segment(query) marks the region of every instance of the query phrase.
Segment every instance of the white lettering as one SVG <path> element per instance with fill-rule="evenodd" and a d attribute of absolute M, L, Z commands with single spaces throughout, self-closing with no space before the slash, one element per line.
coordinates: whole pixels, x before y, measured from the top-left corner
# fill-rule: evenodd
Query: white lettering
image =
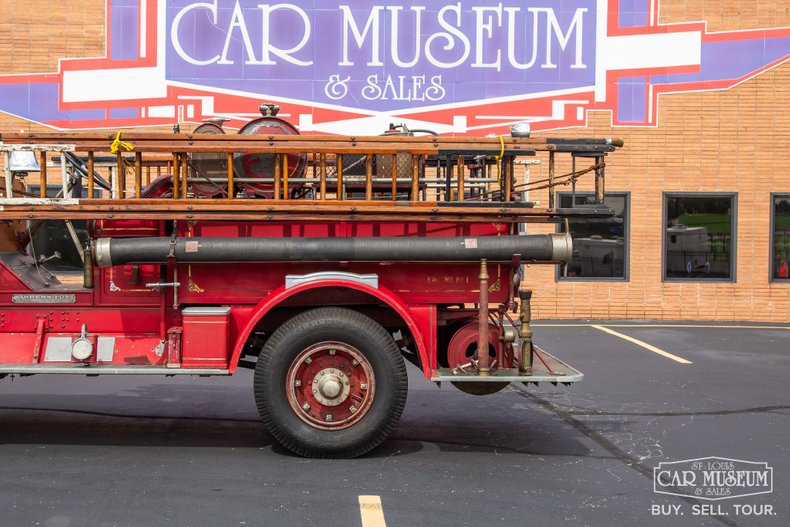
<path fill-rule="evenodd" d="M 651 504 L 651 513 L 653 516 L 662 515 L 666 516 L 673 515 L 679 515 L 681 506 L 676 504 Z"/>
<path fill-rule="evenodd" d="M 532 33 L 532 55 L 528 63 L 519 63 L 515 56 L 516 30 L 516 14 L 521 9 L 509 7 L 504 9 L 507 16 L 508 32 L 508 47 L 507 51 L 509 63 L 516 69 L 529 69 L 536 64 L 538 47 L 538 24 L 539 20 L 537 15 L 533 16 Z"/>
<path fill-rule="evenodd" d="M 360 32 L 349 6 L 342 5 L 338 7 L 343 12 L 343 38 L 342 42 L 343 50 L 343 60 L 337 65 L 342 66 L 354 66 L 353 62 L 349 60 L 348 42 L 349 30 L 353 33 L 354 39 L 358 47 L 361 48 L 369 32 L 371 32 L 371 60 L 367 62 L 367 66 L 384 66 L 380 54 L 379 36 L 380 32 L 379 23 L 380 13 L 383 9 L 382 5 L 373 7 L 365 24 L 364 29 Z"/>
<path fill-rule="evenodd" d="M 439 25 L 447 32 L 439 32 L 432 35 L 426 40 L 425 47 L 425 53 L 426 57 L 431 64 L 440 68 L 454 68 L 466 61 L 470 53 L 470 41 L 466 36 L 459 28 L 461 24 L 461 3 L 443 7 L 438 14 L 438 19 Z M 452 51 L 456 46 L 456 39 L 462 43 L 463 47 L 463 53 L 456 61 L 449 63 L 443 62 L 435 58 L 431 51 L 431 47 L 434 41 L 439 38 L 444 38 L 448 43 L 442 48 L 446 51 Z M 456 27 L 452 26 L 445 17 L 447 12 L 454 12 L 456 16 Z"/>
<path fill-rule="evenodd" d="M 424 101 L 424 95 L 422 94 L 423 86 L 425 82 L 425 78 L 424 74 L 419 76 L 413 76 L 412 79 L 413 90 L 415 95 L 411 100 L 420 101 Z"/>
<path fill-rule="evenodd" d="M 729 471 L 717 470 L 703 472 L 703 485 L 715 487 L 745 487 L 768 486 L 768 471 L 748 471 L 742 470 L 738 471 L 732 470 Z"/>
<path fill-rule="evenodd" d="M 313 64 L 313 60 L 307 61 L 299 60 L 290 55 L 300 50 L 308 43 L 311 33 L 311 24 L 307 15 L 302 9 L 295 5 L 291 4 L 277 4 L 273 5 L 263 4 L 259 4 L 258 7 L 262 12 L 263 21 L 262 32 L 262 55 L 261 64 L 268 65 L 273 65 L 277 63 L 271 59 L 270 53 L 290 63 L 301 66 L 308 66 Z M 302 20 L 303 26 L 302 38 L 296 45 L 288 49 L 283 49 L 273 46 L 270 41 L 270 16 L 272 12 L 283 9 L 292 11 L 299 15 Z"/>
<path fill-rule="evenodd" d="M 362 89 L 361 93 L 364 98 L 368 100 L 377 100 L 381 98 L 382 91 L 378 84 L 378 75 L 374 74 L 367 77 L 367 82 L 366 86 Z"/>
<path fill-rule="evenodd" d="M 497 71 L 501 71 L 501 50 L 497 50 L 496 55 L 496 60 L 491 63 L 484 62 L 484 38 L 491 39 L 493 34 L 493 27 L 492 23 L 493 15 L 485 13 L 491 13 L 496 15 L 497 22 L 497 26 L 501 26 L 502 12 L 502 5 L 501 3 L 494 7 L 473 7 L 472 9 L 476 14 L 476 24 L 475 47 L 476 45 L 475 61 L 471 66 L 475 68 L 483 68 L 494 67 Z"/>
<path fill-rule="evenodd" d="M 207 9 L 211 12 L 213 23 L 216 25 L 218 21 L 217 0 L 212 3 L 206 2 L 198 2 L 190 5 L 182 9 L 174 18 L 171 28 L 171 39 L 175 51 L 181 58 L 192 65 L 201 66 L 209 65 L 218 61 L 221 56 L 217 55 L 207 60 L 201 60 L 191 57 L 183 48 L 178 35 L 181 22 L 184 16 L 190 11 L 200 9 Z"/>
<path fill-rule="evenodd" d="M 443 99 L 446 95 L 446 91 L 442 84 L 442 75 L 436 75 L 432 76 L 430 80 L 431 86 L 427 88 L 425 94 L 428 99 L 432 101 L 438 101 Z"/>
<path fill-rule="evenodd" d="M 398 12 L 404 8 L 397 6 L 390 6 L 386 9 L 391 12 L 390 41 L 390 52 L 392 60 L 398 67 L 405 68 L 410 68 L 416 65 L 419 61 L 421 55 L 420 50 L 421 28 L 421 13 L 427 8 L 414 6 L 410 9 L 415 12 L 414 47 L 414 56 L 410 62 L 403 62 L 400 58 L 398 49 L 401 35 L 399 31 L 399 17 Z"/>
<path fill-rule="evenodd" d="M 253 65 L 260 65 L 264 63 L 257 60 L 255 56 L 250 37 L 242 11 L 240 4 L 237 0 L 235 4 L 228 29 L 226 38 L 220 60 L 216 63 L 225 65 L 234 64 L 234 62 L 228 58 L 228 54 L 233 38 L 235 28 L 239 29 L 245 48 L 248 59 L 244 64 Z"/>
<path fill-rule="evenodd" d="M 684 487 L 693 486 L 696 481 L 696 473 L 692 471 L 674 471 L 664 470 L 657 473 L 657 483 L 664 487 L 674 486 L 677 487 Z"/>
<path fill-rule="evenodd" d="M 577 29 L 575 44 L 575 62 L 569 67 L 572 69 L 585 69 L 588 67 L 582 62 L 583 24 L 583 15 L 589 10 L 586 8 L 577 8 L 566 33 L 563 35 L 554 9 L 546 8 L 528 8 L 529 11 L 534 13 L 535 18 L 542 12 L 546 14 L 547 18 L 546 49 L 545 61 L 540 68 L 554 69 L 558 66 L 551 61 L 552 43 L 552 35 L 556 37 L 562 51 L 564 51 L 570 40 L 575 28 Z"/>
<path fill-rule="evenodd" d="M 444 70 L 463 66 L 501 71 L 503 67 L 517 71 L 560 68 L 587 69 L 583 54 L 585 17 L 589 15 L 589 8 L 576 8 L 570 12 L 560 13 L 553 7 L 505 6 L 501 3 L 467 7 L 459 0 L 433 11 L 423 5 L 370 5 L 366 8 L 359 4 L 338 6 L 342 27 L 326 28 L 327 35 L 336 35 L 340 49 L 322 50 L 322 57 L 328 52 L 337 52 L 337 65 L 346 68 L 363 65 L 369 68 L 381 68 L 386 65 L 403 70 L 423 66 Z M 313 8 L 304 9 L 290 0 L 272 4 L 254 2 L 255 8 L 237 0 L 226 9 L 219 9 L 219 0 L 205 0 L 190 3 L 175 14 L 170 30 L 173 49 L 179 58 L 194 66 L 229 65 L 240 62 L 246 65 L 275 66 L 284 62 L 302 67 L 314 65 L 312 25 L 323 13 Z M 400 99 L 406 96 L 410 86 L 427 99 L 428 90 L 443 91 L 441 80 L 432 82 L 437 77 L 409 75 L 411 71 L 400 71 L 406 75 L 402 79 L 390 71 L 372 80 L 368 75 L 368 86 L 375 85 L 382 93 L 375 93 L 377 99 Z M 214 55 L 206 50 L 205 44 L 216 40 L 183 37 L 204 25 L 221 36 L 222 48 Z M 260 16 L 260 25 L 244 18 L 254 12 Z M 435 32 L 426 32 L 427 27 L 436 28 Z M 412 95 L 408 100 L 421 100 Z"/>
<path fill-rule="evenodd" d="M 442 84 L 441 75 L 433 76 L 429 79 L 430 84 L 426 86 L 426 77 L 422 75 L 406 76 L 402 75 L 394 76 L 388 75 L 379 82 L 379 76 L 375 74 L 368 76 L 366 80 L 367 84 L 361 90 L 361 96 L 367 100 L 419 101 L 429 100 L 434 101 L 441 100 L 446 95 L 446 91 Z"/>

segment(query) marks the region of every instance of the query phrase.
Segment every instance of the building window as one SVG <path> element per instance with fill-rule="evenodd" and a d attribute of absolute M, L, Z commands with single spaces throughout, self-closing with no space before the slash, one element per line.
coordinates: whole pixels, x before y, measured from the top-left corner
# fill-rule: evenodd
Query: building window
<path fill-rule="evenodd" d="M 627 280 L 628 264 L 628 233 L 629 193 L 605 193 L 605 204 L 614 210 L 614 217 L 589 220 L 581 219 L 569 219 L 570 231 L 573 241 L 573 256 L 567 268 L 567 276 L 560 272 L 558 276 L 560 280 L 596 279 L 617 280 Z M 591 205 L 595 203 L 594 193 L 576 192 L 574 205 L 572 202 L 573 198 L 572 194 L 563 192 L 557 194 L 559 207 L 563 208 Z"/>
<path fill-rule="evenodd" d="M 703 281 L 707 280 L 734 281 L 735 273 L 735 236 L 736 194 L 664 194 L 664 278 L 668 280 L 688 280 Z"/>
<path fill-rule="evenodd" d="M 790 194 L 773 194 L 772 197 L 772 261 L 772 267 L 771 278 L 774 280 L 790 280 Z"/>

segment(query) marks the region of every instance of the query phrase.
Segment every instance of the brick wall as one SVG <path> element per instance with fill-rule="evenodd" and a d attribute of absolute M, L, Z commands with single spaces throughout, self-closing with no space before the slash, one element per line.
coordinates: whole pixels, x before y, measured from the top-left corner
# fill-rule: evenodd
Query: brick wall
<path fill-rule="evenodd" d="M 790 322 L 790 283 L 770 283 L 770 192 L 790 192 L 790 64 L 785 64 L 727 91 L 664 95 L 660 99 L 657 128 L 611 128 L 608 114 L 593 114 L 586 130 L 575 129 L 552 135 L 583 135 L 624 137 L 627 146 L 608 160 L 607 191 L 630 191 L 630 265 L 628 282 L 556 282 L 554 268 L 533 266 L 527 273 L 525 285 L 535 290 L 533 312 L 536 318 L 632 318 L 643 319 Z M 736 283 L 662 282 L 663 192 L 737 192 Z M 780 0 L 661 1 L 660 23 L 707 20 L 708 31 L 717 31 L 790 26 L 790 4 Z M 544 228 L 531 232 L 552 231 Z"/>
<path fill-rule="evenodd" d="M 0 11 L 2 18 L 0 25 L 0 73 L 40 73 L 57 71 L 57 58 L 104 56 L 105 26 L 104 21 L 106 2 L 102 0 L 0 0 Z"/>
<path fill-rule="evenodd" d="M 587 130 L 568 130 L 556 135 L 584 134 L 599 137 L 624 137 L 626 147 L 607 160 L 607 191 L 630 191 L 630 278 L 628 282 L 556 282 L 554 268 L 533 266 L 528 273 L 524 284 L 535 290 L 533 313 L 539 318 L 610 318 L 728 320 L 770 321 L 787 323 L 790 319 L 790 283 L 769 283 L 771 192 L 790 192 L 790 96 L 790 64 L 785 64 L 735 88 L 725 91 L 661 96 L 658 129 L 611 128 L 608 114 L 593 115 Z M 662 282 L 662 222 L 663 192 L 737 192 L 736 283 Z M 531 225 L 531 232 L 548 232 L 552 230 Z"/>
<path fill-rule="evenodd" d="M 531 266 L 524 283 L 536 291 L 533 312 L 537 318 L 608 318 L 734 320 L 790 322 L 790 283 L 769 283 L 771 192 L 790 192 L 790 64 L 785 64 L 727 91 L 665 95 L 660 98 L 657 128 L 611 128 L 609 113 L 591 113 L 587 129 L 564 130 L 549 135 L 624 137 L 627 146 L 608 160 L 607 190 L 630 192 L 630 266 L 628 282 L 556 282 L 553 267 Z M 738 193 L 736 283 L 662 282 L 662 195 L 668 191 L 714 191 Z M 0 74 L 56 71 L 57 58 L 104 55 L 105 5 L 104 0 L 0 0 Z M 710 31 L 790 26 L 790 4 L 784 0 L 661 0 L 660 19 L 662 23 L 706 20 Z M 0 131 L 43 130 L 43 128 L 0 113 Z M 549 232 L 552 226 L 530 225 L 530 232 Z M 535 196 L 546 204 L 547 195 Z M 546 168 L 532 168 L 534 173 Z"/>
<path fill-rule="evenodd" d="M 58 58 L 94 57 L 105 56 L 105 22 L 106 0 L 0 0 L 0 74 L 48 73 L 58 71 Z M 0 112 L 0 132 L 39 131 L 50 130 Z"/>

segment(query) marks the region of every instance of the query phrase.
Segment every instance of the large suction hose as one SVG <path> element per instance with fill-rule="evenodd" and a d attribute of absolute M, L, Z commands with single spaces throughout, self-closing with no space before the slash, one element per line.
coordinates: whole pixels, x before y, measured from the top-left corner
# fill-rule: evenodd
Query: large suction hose
<path fill-rule="evenodd" d="M 484 259 L 491 261 L 510 261 L 518 254 L 522 261 L 567 263 L 573 251 L 571 237 L 565 233 L 521 236 L 445 237 L 285 238 L 178 238 L 174 240 L 173 255 L 179 262 L 198 262 L 351 261 L 477 261 Z M 104 238 L 96 240 L 95 255 L 97 265 L 104 267 L 133 263 L 164 263 L 171 252 L 171 238 Z"/>

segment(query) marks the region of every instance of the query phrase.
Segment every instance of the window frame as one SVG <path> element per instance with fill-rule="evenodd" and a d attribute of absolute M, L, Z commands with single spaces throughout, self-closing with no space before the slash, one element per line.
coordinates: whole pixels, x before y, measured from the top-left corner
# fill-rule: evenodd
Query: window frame
<path fill-rule="evenodd" d="M 661 270 L 662 282 L 677 283 L 737 283 L 737 229 L 738 207 L 738 191 L 724 192 L 704 192 L 664 191 L 662 199 Z M 668 205 L 669 199 L 674 197 L 693 198 L 730 198 L 732 203 L 730 220 L 731 224 L 731 239 L 730 243 L 731 251 L 729 267 L 730 278 L 693 278 L 667 277 L 667 235 Z"/>
<path fill-rule="evenodd" d="M 777 199 L 786 199 L 790 202 L 790 192 L 772 192 L 770 195 L 770 221 L 769 242 L 770 246 L 769 263 L 769 283 L 790 284 L 790 277 L 786 278 L 782 278 L 774 277 L 774 271 L 773 267 L 775 260 L 775 247 L 774 238 L 776 230 L 776 207 L 775 203 Z"/>
<path fill-rule="evenodd" d="M 556 266 L 555 275 L 555 282 L 609 282 L 626 283 L 630 281 L 630 245 L 631 223 L 630 219 L 631 213 L 631 191 L 610 191 L 606 190 L 604 197 L 604 203 L 607 196 L 613 196 L 624 197 L 625 201 L 625 210 L 623 235 L 624 239 L 624 245 L 623 266 L 624 272 L 622 277 L 594 277 L 576 276 L 574 277 L 562 276 L 562 266 Z M 561 196 L 571 196 L 574 194 L 570 191 L 558 191 L 555 195 L 556 203 L 559 204 Z M 594 191 L 577 191 L 575 196 L 594 196 Z M 558 224 L 556 228 L 556 232 L 562 232 L 562 224 Z"/>

